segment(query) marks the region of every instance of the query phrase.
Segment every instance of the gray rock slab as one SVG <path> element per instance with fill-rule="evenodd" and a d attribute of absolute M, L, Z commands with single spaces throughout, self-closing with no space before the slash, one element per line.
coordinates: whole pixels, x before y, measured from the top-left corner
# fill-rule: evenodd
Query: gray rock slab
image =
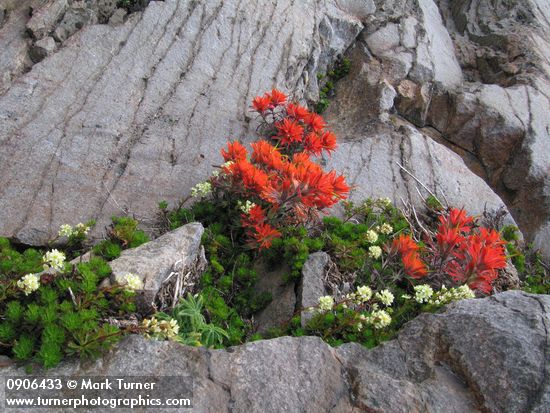
<path fill-rule="evenodd" d="M 397 338 L 370 350 L 356 344 L 346 344 L 333 349 L 317 337 L 286 337 L 254 342 L 224 350 L 209 350 L 184 346 L 173 342 L 160 342 L 137 336 L 127 337 L 108 354 L 94 362 L 67 361 L 46 373 L 50 376 L 146 376 L 164 375 L 192 377 L 194 381 L 193 412 L 362 412 L 366 411 L 381 412 L 405 411 L 412 412 L 504 412 L 547 411 L 550 390 L 547 382 L 549 345 L 548 332 L 550 297 L 511 291 L 485 299 L 467 300 L 449 305 L 442 313 L 422 315 L 406 325 Z M 4 381 L 7 376 L 24 375 L 23 369 L 5 362 L 0 365 L 0 390 L 4 392 Z"/>
<path fill-rule="evenodd" d="M 197 258 L 200 252 L 201 240 L 204 229 L 200 223 L 190 223 L 165 234 L 154 240 L 137 247 L 123 251 L 120 257 L 109 263 L 112 269 L 111 283 L 125 284 L 124 276 L 128 273 L 134 274 L 142 279 L 144 286 L 143 290 L 138 293 L 137 299 L 138 309 L 144 313 L 148 313 L 153 309 L 152 302 L 163 283 L 175 267 L 184 268 L 191 266 Z"/>
<path fill-rule="evenodd" d="M 330 261 L 329 255 L 324 252 L 317 252 L 310 255 L 304 264 L 302 271 L 302 276 L 298 290 L 298 304 L 301 309 L 317 305 L 319 297 L 327 295 L 325 284 L 325 279 L 326 269 Z M 301 320 L 302 328 L 313 317 L 313 313 L 306 311 L 302 311 L 301 316 Z"/>
<path fill-rule="evenodd" d="M 295 283 L 286 281 L 285 276 L 289 275 L 289 270 L 288 266 L 282 265 L 278 268 L 268 269 L 265 263 L 261 263 L 255 267 L 258 274 L 258 280 L 254 287 L 255 294 L 267 293 L 271 294 L 272 300 L 259 314 L 255 315 L 254 320 L 256 331 L 263 334 L 272 328 L 280 327 L 291 320 L 295 312 L 296 302 Z"/>
<path fill-rule="evenodd" d="M 139 216 L 152 219 L 161 200 L 174 204 L 188 193 L 192 186 L 205 179 L 222 160 L 219 152 L 228 139 L 252 140 L 256 122 L 251 123 L 249 107 L 252 98 L 275 86 L 298 97 L 318 91 L 316 73 L 323 70 L 351 44 L 364 25 L 349 6 L 340 8 L 337 1 L 263 1 L 245 2 L 210 0 L 202 2 L 168 0 L 151 3 L 143 12 L 133 13 L 122 25 L 88 25 L 66 40 L 58 51 L 23 75 L 0 99 L 0 228 L 0 234 L 31 244 L 43 244 L 62 223 L 83 221 L 94 218 L 98 221 L 94 236 L 101 236 L 100 230 L 122 206 Z"/>

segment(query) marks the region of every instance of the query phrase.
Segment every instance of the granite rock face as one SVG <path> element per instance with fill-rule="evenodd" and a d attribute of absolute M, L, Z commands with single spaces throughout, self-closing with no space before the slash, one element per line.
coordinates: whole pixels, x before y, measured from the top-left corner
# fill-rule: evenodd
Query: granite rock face
<path fill-rule="evenodd" d="M 81 222 L 80 217 L 96 218 L 101 229 L 121 206 L 143 217 L 153 217 L 160 200 L 175 202 L 187 194 L 192 186 L 208 177 L 213 165 L 221 162 L 219 151 L 227 139 L 248 138 L 254 129 L 248 107 L 253 96 L 275 86 L 299 95 L 316 93 L 316 73 L 323 70 L 352 43 L 364 25 L 351 12 L 358 4 L 345 1 L 261 1 L 257 2 L 168 0 L 163 2 L 151 2 L 145 11 L 131 14 L 124 23 L 113 26 L 88 23 L 64 41 L 57 52 L 33 66 L 31 71 L 17 79 L 0 97 L 0 204 L 0 233 L 30 244 L 41 244 L 63 223 Z"/>
<path fill-rule="evenodd" d="M 150 221 L 161 199 L 173 204 L 188 194 L 190 187 L 208 177 L 213 166 L 220 163 L 219 149 L 228 138 L 253 141 L 257 124 L 247 108 L 252 97 L 276 86 L 305 101 L 316 101 L 322 82 L 317 78 L 344 52 L 352 61 L 352 72 L 336 84 L 336 95 L 325 115 L 341 140 L 340 148 L 327 164 L 346 173 L 357 187 L 352 197 L 383 196 L 420 206 L 427 192 L 419 182 L 450 203 L 477 213 L 505 205 L 527 238 L 550 257 L 547 241 L 550 228 L 550 205 L 548 185 L 550 127 L 547 113 L 550 84 L 549 10 L 545 0 L 497 0 L 491 8 L 483 1 L 416 0 L 339 0 L 259 2 L 169 0 L 139 4 L 140 11 L 127 15 L 110 0 L 82 2 L 63 0 L 7 2 L 1 3 L 0 41 L 2 45 L 0 103 L 0 234 L 28 244 L 43 244 L 62 224 L 97 219 L 95 236 L 121 208 Z"/>
<path fill-rule="evenodd" d="M 397 338 L 369 351 L 358 344 L 347 344 L 333 349 L 316 337 L 282 338 L 255 342 L 225 350 L 210 350 L 182 346 L 177 343 L 150 341 L 138 336 L 128 337 L 106 356 L 91 364 L 65 363 L 49 372 L 52 376 L 67 375 L 73 376 L 166 375 L 166 366 L 170 366 L 169 375 L 193 376 L 194 381 L 193 412 L 263 412 L 267 411 L 312 412 L 476 412 L 546 412 L 550 400 L 549 373 L 549 324 L 550 298 L 518 292 L 507 292 L 485 299 L 469 300 L 453 304 L 440 314 L 425 314 L 407 324 Z M 2 378 L 22 371 L 10 366 L 0 369 Z"/>

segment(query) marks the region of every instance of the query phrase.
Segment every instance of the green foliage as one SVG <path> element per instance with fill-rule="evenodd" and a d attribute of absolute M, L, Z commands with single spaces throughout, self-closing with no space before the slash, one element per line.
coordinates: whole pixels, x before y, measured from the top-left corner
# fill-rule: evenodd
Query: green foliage
<path fill-rule="evenodd" d="M 222 328 L 212 323 L 207 323 L 205 315 L 207 314 L 202 294 L 194 296 L 189 293 L 186 298 L 180 300 L 179 304 L 176 306 L 170 315 L 163 313 L 157 313 L 156 318 L 163 320 L 175 319 L 179 326 L 179 341 L 185 344 L 198 346 L 202 345 L 212 348 L 220 348 L 225 340 L 230 338 L 228 333 Z"/>
<path fill-rule="evenodd" d="M 545 263 L 541 254 L 530 245 L 524 252 L 526 253 L 519 256 L 519 258 L 523 257 L 523 261 L 519 261 L 524 265 L 517 265 L 520 278 L 523 282 L 523 290 L 530 293 L 537 294 L 550 294 L 550 269 L 547 263 Z"/>
<path fill-rule="evenodd" d="M 236 206 L 222 200 L 217 200 L 215 204 L 221 207 L 215 207 L 212 201 L 202 199 L 188 208 L 181 208 L 171 211 L 161 209 L 161 217 L 167 228 L 173 229 L 191 222 L 199 221 L 206 227 L 202 240 L 209 266 L 202 276 L 200 286 L 202 303 L 204 307 L 204 313 L 209 323 L 224 330 L 227 334 L 223 339 L 223 345 L 234 345 L 241 344 L 245 340 L 250 328 L 249 320 L 253 314 L 261 310 L 271 301 L 271 296 L 266 293 L 256 293 L 255 288 L 258 275 L 254 267 L 255 254 L 246 244 L 243 228 L 233 224 L 241 213 Z M 197 338 L 198 343 L 205 339 Z"/>
<path fill-rule="evenodd" d="M 343 78 L 349 73 L 351 66 L 351 60 L 344 58 L 337 61 L 332 69 L 325 74 L 319 73 L 317 75 L 317 79 L 322 85 L 319 92 L 319 99 L 315 104 L 315 112 L 321 114 L 327 109 L 330 103 L 329 99 L 334 92 L 335 82 Z"/>
<path fill-rule="evenodd" d="M 441 203 L 435 196 L 431 195 L 429 195 L 426 199 L 425 201 L 428 208 L 433 209 L 431 210 L 439 211 L 443 209 L 443 205 Z"/>
<path fill-rule="evenodd" d="M 119 241 L 123 247 L 134 248 L 144 243 L 149 241 L 149 237 L 141 230 L 138 229 L 138 222 L 134 219 L 130 217 L 117 217 L 113 216 L 112 219 L 113 224 L 110 232 L 111 238 Z"/>
<path fill-rule="evenodd" d="M 501 237 L 507 241 L 506 247 L 507 252 L 518 272 L 519 277 L 522 282 L 522 289 L 527 292 L 535 294 L 550 294 L 550 269 L 548 265 L 544 260 L 540 252 L 534 249 L 533 245 L 523 246 L 519 230 L 516 226 L 510 225 L 506 225 L 501 230 Z"/>
<path fill-rule="evenodd" d="M 321 251 L 325 246 L 326 241 L 324 236 L 312 237 L 308 236 L 308 231 L 303 227 L 297 227 L 293 228 L 287 228 L 284 232 L 282 237 L 274 240 L 271 248 L 264 253 L 272 266 L 276 266 L 280 262 L 282 257 L 284 262 L 288 263 L 291 272 L 288 274 L 287 281 L 296 281 L 300 279 L 303 266 L 310 254 L 317 251 Z"/>
<path fill-rule="evenodd" d="M 130 217 L 112 217 L 112 224 L 110 229 L 108 232 L 108 239 L 100 242 L 93 248 L 93 252 L 106 260 L 112 260 L 118 258 L 121 254 L 122 250 L 128 248 L 134 248 L 143 244 L 149 241 L 149 238 L 143 230 L 138 229 L 138 222 L 134 219 Z"/>
<path fill-rule="evenodd" d="M 21 274 L 34 273 L 38 272 L 42 270 L 42 252 L 39 251 L 33 248 L 28 248 L 21 252 L 20 252 L 11 245 L 8 239 L 0 237 L 0 279 L 4 280 L 8 277 Z"/>
<path fill-rule="evenodd" d="M 26 295 L 16 282 L 24 275 L 41 271 L 42 254 L 32 248 L 20 252 L 16 251 L 6 239 L 0 240 L 2 269 L 1 280 L 0 314 L 2 319 L 0 323 L 0 341 L 3 345 L 3 352 L 20 361 L 32 361 L 39 362 L 46 368 L 54 367 L 66 356 L 77 355 L 83 358 L 95 357 L 119 339 L 123 331 L 101 321 L 112 316 L 119 316 L 136 310 L 133 301 L 134 293 L 119 287 L 99 288 L 99 283 L 111 274 L 111 270 L 107 262 L 98 257 L 92 257 L 89 262 L 80 263 L 74 267 L 67 265 L 64 271 L 39 275 L 39 289 Z"/>
<path fill-rule="evenodd" d="M 109 240 L 104 240 L 99 243 L 93 248 L 93 252 L 98 255 L 109 261 L 120 257 L 122 250 L 122 246 L 117 242 Z"/>

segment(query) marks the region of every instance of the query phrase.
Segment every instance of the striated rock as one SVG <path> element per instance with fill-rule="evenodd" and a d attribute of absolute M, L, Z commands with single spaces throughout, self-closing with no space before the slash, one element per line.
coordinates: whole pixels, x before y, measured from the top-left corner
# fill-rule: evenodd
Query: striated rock
<path fill-rule="evenodd" d="M 67 39 L 58 51 L 19 79 L 0 99 L 0 204 L 0 234 L 31 244 L 41 244 L 63 223 L 97 219 L 95 237 L 119 208 L 127 208 L 139 216 L 153 219 L 159 201 L 166 200 L 173 204 L 186 195 L 192 186 L 209 175 L 213 165 L 221 162 L 219 151 L 228 137 L 241 140 L 250 136 L 257 123 L 250 123 L 248 107 L 252 97 L 275 86 L 301 96 L 307 91 L 314 96 L 317 89 L 316 73 L 323 70 L 351 44 L 363 27 L 360 18 L 350 13 L 362 7 L 356 2 L 330 0 L 241 2 L 212 0 L 202 2 L 169 0 L 162 2 L 152 2 L 144 11 L 130 15 L 124 24 L 114 27 L 107 25 L 88 25 Z M 370 6 L 366 1 L 361 18 Z M 68 35 L 57 33 L 59 41 Z"/>
<path fill-rule="evenodd" d="M 326 166 L 344 173 L 353 187 L 351 200 L 361 201 L 368 197 L 390 197 L 398 207 L 405 202 L 421 208 L 424 200 L 429 194 L 424 185 L 441 200 L 457 207 L 462 207 L 474 214 L 480 214 L 485 210 L 496 210 L 505 203 L 480 177 L 473 173 L 459 156 L 433 139 L 430 135 L 397 117 L 392 117 L 390 123 L 380 124 L 377 120 L 381 109 L 374 104 L 380 102 L 380 82 L 392 83 L 387 79 L 385 69 L 364 56 L 360 43 L 351 52 L 352 66 L 349 80 L 338 85 L 335 98 L 326 113 L 326 118 L 340 140 L 339 148 L 326 161 Z M 419 118 L 424 117 L 423 111 L 427 111 L 430 97 L 428 90 L 407 79 L 398 83 L 395 107 L 398 111 L 408 104 Z M 514 223 L 509 215 L 506 222 Z"/>
<path fill-rule="evenodd" d="M 302 276 L 298 291 L 298 304 L 299 308 L 305 308 L 318 305 L 318 298 L 327 295 L 325 284 L 325 275 L 327 266 L 330 262 L 330 258 L 328 254 L 324 252 L 318 252 L 310 254 L 302 269 Z M 301 321 L 302 327 L 314 316 L 311 312 L 303 311 L 301 314 Z"/>
<path fill-rule="evenodd" d="M 288 337 L 255 342 L 225 350 L 211 350 L 183 346 L 176 343 L 151 341 L 138 336 L 131 336 L 122 341 L 111 353 L 93 363 L 66 362 L 47 373 L 52 376 L 91 376 L 166 375 L 166 366 L 170 366 L 170 376 L 192 376 L 194 382 L 193 411 L 238 412 L 293 411 L 316 412 L 466 412 L 546 412 L 550 399 L 550 388 L 548 382 L 549 323 L 550 297 L 511 291 L 488 298 L 463 301 L 449 306 L 440 314 L 425 314 L 408 323 L 396 339 L 369 350 L 357 344 L 348 344 L 332 349 L 320 339 L 313 337 L 292 338 Z M 24 375 L 23 370 L 6 362 L 1 367 L 2 382 L 6 376 Z"/>
<path fill-rule="evenodd" d="M 429 81 L 433 81 L 437 84 L 450 89 L 460 86 L 463 79 L 461 69 L 455 55 L 451 38 L 443 24 L 439 10 L 433 0 L 418 0 L 421 18 L 420 24 L 423 30 L 418 32 L 423 34 L 417 37 L 416 55 L 415 64 L 412 70 L 411 79 L 420 82 Z"/>
<path fill-rule="evenodd" d="M 120 257 L 109 263 L 112 269 L 111 283 L 125 284 L 124 277 L 128 272 L 140 277 L 144 284 L 144 288 L 137 297 L 138 310 L 143 313 L 149 313 L 153 308 L 152 304 L 163 283 L 175 268 L 181 268 L 185 269 L 191 267 L 200 255 L 201 245 L 201 239 L 204 229 L 200 223 L 191 223 L 183 226 L 141 246 L 123 251 Z"/>

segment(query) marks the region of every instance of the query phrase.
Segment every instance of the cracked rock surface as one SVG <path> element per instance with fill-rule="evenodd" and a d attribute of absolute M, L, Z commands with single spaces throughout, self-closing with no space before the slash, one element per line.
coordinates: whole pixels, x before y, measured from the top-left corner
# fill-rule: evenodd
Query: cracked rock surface
<path fill-rule="evenodd" d="M 192 185 L 206 178 L 215 164 L 220 162 L 219 151 L 228 137 L 235 139 L 250 136 L 248 103 L 253 96 L 275 86 L 301 95 L 307 89 L 315 90 L 316 72 L 322 70 L 351 44 L 363 27 L 359 19 L 348 12 L 344 1 L 203 1 L 168 0 L 163 2 L 151 2 L 143 12 L 131 14 L 123 25 L 87 25 L 67 39 L 59 50 L 32 67 L 31 71 L 17 79 L 0 97 L 0 204 L 0 233 L 30 244 L 42 244 L 53 234 L 61 223 L 81 221 L 80 217 L 97 218 L 99 230 L 121 206 L 143 217 L 153 217 L 159 200 L 175 201 L 186 195 Z"/>
<path fill-rule="evenodd" d="M 490 298 L 463 301 L 450 305 L 440 314 L 425 314 L 407 324 L 396 339 L 369 351 L 358 344 L 347 344 L 333 349 L 317 337 L 281 338 L 255 342 L 225 350 L 208 350 L 183 346 L 172 342 L 149 341 L 139 336 L 128 337 L 115 349 L 92 364 L 80 365 L 76 362 L 67 362 L 47 372 L 53 376 L 150 375 L 166 375 L 166 365 L 170 366 L 170 375 L 191 375 L 194 379 L 193 411 L 200 412 L 432 412 L 546 412 L 550 401 L 550 333 L 550 298 L 516 291 L 498 294 Z M 2 377 L 15 374 L 15 367 L 0 369 Z"/>
<path fill-rule="evenodd" d="M 210 1 L 171 0 L 150 2 L 146 9 L 128 14 L 110 1 L 50 0 L 46 1 L 0 1 L 1 84 L 0 91 L 0 234 L 28 244 L 43 245 L 62 224 L 98 220 L 93 236 L 99 236 L 112 215 L 127 210 L 145 222 L 154 220 L 159 200 L 166 200 L 172 205 L 185 196 L 193 185 L 206 179 L 220 159 L 219 150 L 228 138 L 252 141 L 257 123 L 247 108 L 252 97 L 276 86 L 303 101 L 316 101 L 320 89 L 317 73 L 325 73 L 342 53 L 352 60 L 352 73 L 337 83 L 334 97 L 325 116 L 340 139 L 340 149 L 325 163 L 347 174 L 356 186 L 351 198 L 359 200 L 367 196 L 389 196 L 399 205 L 402 200 L 418 207 L 428 193 L 422 185 L 457 207 L 466 207 L 473 215 L 505 205 L 525 236 L 550 258 L 550 191 L 548 187 L 550 120 L 547 114 L 550 103 L 550 12 L 546 0 L 495 0 L 490 8 L 485 1 L 404 0 Z"/>

